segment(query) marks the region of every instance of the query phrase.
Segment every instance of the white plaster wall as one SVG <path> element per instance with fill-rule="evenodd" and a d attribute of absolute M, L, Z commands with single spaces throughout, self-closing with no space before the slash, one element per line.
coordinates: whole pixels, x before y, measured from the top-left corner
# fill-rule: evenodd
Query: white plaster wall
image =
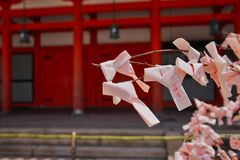
<path fill-rule="evenodd" d="M 41 22 L 45 23 L 50 22 L 62 22 L 73 21 L 73 16 L 71 15 L 64 15 L 60 16 L 45 16 L 41 17 Z"/>
<path fill-rule="evenodd" d="M 66 46 L 73 45 L 73 32 L 56 32 L 54 33 L 45 33 L 41 34 L 41 46 Z M 88 32 L 86 30 L 84 33 L 84 44 L 89 44 L 90 40 L 90 37 Z"/>
<path fill-rule="evenodd" d="M 30 43 L 28 44 L 22 44 L 19 42 L 20 38 L 19 39 L 19 34 L 15 33 L 17 34 L 12 35 L 12 45 L 15 49 L 16 47 L 20 48 L 33 47 L 34 43 L 33 37 L 31 35 L 30 38 Z M 0 47 L 2 47 L 2 37 L 0 34 Z"/>
<path fill-rule="evenodd" d="M 56 32 L 52 33 L 42 33 L 41 36 L 41 46 L 69 46 L 73 45 L 73 33 L 71 32 Z M 20 40 L 18 32 L 12 36 L 12 45 L 15 49 L 16 47 L 18 48 L 33 47 L 34 45 L 34 41 L 33 36 L 30 36 L 30 43 L 28 44 L 22 44 L 18 41 Z M 85 31 L 84 34 L 84 44 L 86 45 L 90 43 L 90 39 L 89 32 Z M 0 47 L 2 47 L 2 37 L 0 34 Z"/>
<path fill-rule="evenodd" d="M 66 6 L 71 6 L 74 4 L 69 0 L 25 0 L 26 6 L 28 8 L 34 8 L 49 7 Z M 114 1 L 112 0 L 84 0 L 83 3 L 84 5 L 95 4 L 111 3 Z M 131 2 L 148 1 L 150 0 L 114 0 L 117 2 L 115 3 Z M 10 8 L 15 9 L 23 8 L 23 3 L 18 3 L 20 4 L 15 4 Z"/>
<path fill-rule="evenodd" d="M 165 9 L 161 10 L 161 15 L 164 16 L 174 16 L 187 15 L 202 14 L 207 14 L 212 13 L 212 9 L 210 8 L 179 8 L 175 9 Z"/>
<path fill-rule="evenodd" d="M 112 0 L 84 0 L 83 3 L 84 4 L 100 4 L 107 3 L 111 3 L 114 1 Z M 143 2 L 146 1 L 144 2 L 149 1 L 151 0 L 115 0 L 116 3 L 120 3 L 131 2 Z"/>
<path fill-rule="evenodd" d="M 72 45 L 73 43 L 73 36 L 72 32 L 55 32 L 53 33 L 42 33 L 41 36 L 41 46 L 61 46 Z"/>
<path fill-rule="evenodd" d="M 110 40 L 110 35 L 109 30 L 104 30 L 98 31 L 98 42 L 99 44 L 108 43 L 115 43 L 132 42 L 150 42 L 150 30 L 148 28 L 144 28 L 128 29 L 121 29 L 120 27 L 120 38 L 115 40 L 111 39 Z"/>
<path fill-rule="evenodd" d="M 49 7 L 54 7 L 67 6 L 71 6 L 73 5 L 72 2 L 68 1 L 58 0 L 25 0 L 26 8 L 34 8 Z M 19 9 L 23 8 L 23 3 L 18 3 L 20 4 L 15 4 L 11 6 L 11 9 Z"/>
<path fill-rule="evenodd" d="M 20 42 L 20 38 L 19 34 L 15 33 L 17 34 L 13 34 L 12 37 L 12 46 L 15 47 L 23 48 L 28 47 L 33 47 L 34 45 L 34 41 L 33 36 L 30 36 L 30 43 L 29 44 L 21 43 Z"/>
<path fill-rule="evenodd" d="M 181 37 L 186 39 L 187 40 L 210 40 L 212 38 L 209 34 L 209 26 L 207 25 L 204 25 L 200 26 L 182 26 L 168 27 L 164 27 L 161 32 L 162 34 L 162 41 L 166 42 L 167 41 L 172 41 L 176 39 L 177 38 Z"/>
<path fill-rule="evenodd" d="M 131 12 L 116 12 L 115 15 L 116 18 L 132 18 L 143 17 L 147 17 L 149 16 L 149 12 L 147 11 L 132 11 L 134 12 L 129 13 Z M 98 15 L 98 19 L 109 19 L 113 18 L 113 13 L 99 13 Z"/>

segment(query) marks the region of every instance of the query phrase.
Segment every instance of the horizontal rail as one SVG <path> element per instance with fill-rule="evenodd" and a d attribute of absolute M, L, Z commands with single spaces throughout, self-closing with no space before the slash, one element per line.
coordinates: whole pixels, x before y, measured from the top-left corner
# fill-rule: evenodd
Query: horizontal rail
<path fill-rule="evenodd" d="M 213 19 L 214 16 L 218 21 L 223 22 L 233 22 L 235 18 L 236 18 L 234 13 L 219 13 L 214 15 L 210 14 L 191 15 L 171 16 L 161 16 L 159 20 L 159 23 L 164 26 L 173 26 L 190 25 L 194 25 L 209 24 L 209 21 Z M 12 24 L 11 27 L 11 31 L 16 32 L 20 30 L 24 27 L 29 30 L 53 31 L 62 31 L 73 30 L 75 24 L 72 20 L 68 22 L 55 22 L 41 23 L 37 23 L 25 24 L 25 26 L 22 25 L 24 24 Z M 141 18 L 137 17 L 139 18 L 120 18 L 115 20 L 116 23 L 122 28 L 141 27 L 149 27 L 151 24 L 151 17 L 145 17 Z M 82 25 L 83 29 L 90 29 L 92 28 L 97 29 L 103 29 L 108 27 L 113 23 L 113 19 L 105 19 L 101 20 L 87 20 L 82 22 Z M 1 29 L 2 31 L 3 27 L 0 23 L 0 31 Z"/>
<path fill-rule="evenodd" d="M 192 138 L 181 135 L 163 136 L 128 136 L 110 135 L 80 135 L 76 134 L 76 139 L 79 140 L 118 140 L 129 141 L 148 140 L 169 141 L 183 140 L 190 139 Z M 72 138 L 72 134 L 37 134 L 13 133 L 0 133 L 0 139 L 9 138 L 22 138 L 41 139 L 70 139 Z M 227 139 L 231 136 L 240 136 L 240 134 L 221 134 L 221 138 L 226 139 Z"/>

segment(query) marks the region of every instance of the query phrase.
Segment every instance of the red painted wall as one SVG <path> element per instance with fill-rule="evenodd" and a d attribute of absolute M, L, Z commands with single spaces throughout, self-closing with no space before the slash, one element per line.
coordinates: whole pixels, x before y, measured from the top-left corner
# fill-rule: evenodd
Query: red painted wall
<path fill-rule="evenodd" d="M 35 64 L 40 66 L 40 92 L 39 96 L 41 106 L 54 107 L 64 106 L 65 107 L 71 107 L 72 105 L 72 80 L 73 82 L 72 76 L 73 72 L 72 67 L 72 49 L 70 48 L 64 48 L 60 47 L 62 48 L 49 48 L 43 49 L 41 50 L 39 64 Z"/>

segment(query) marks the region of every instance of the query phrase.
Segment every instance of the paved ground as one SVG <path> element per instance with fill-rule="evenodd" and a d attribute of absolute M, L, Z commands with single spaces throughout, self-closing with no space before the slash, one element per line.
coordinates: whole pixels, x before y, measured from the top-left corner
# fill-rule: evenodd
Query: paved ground
<path fill-rule="evenodd" d="M 141 130 L 145 130 L 148 132 L 154 132 L 158 131 L 167 132 L 182 132 L 181 126 L 189 121 L 191 115 L 194 109 L 187 109 L 183 111 L 179 112 L 174 108 L 166 110 L 160 113 L 156 113 L 157 116 L 161 122 L 161 123 L 154 127 L 148 128 L 139 115 L 133 110 L 122 110 L 116 107 L 112 109 L 106 110 L 94 109 L 86 111 L 83 115 L 73 115 L 71 110 L 48 110 L 44 109 L 30 110 L 16 110 L 9 114 L 0 115 L 0 130 L 5 129 L 9 129 L 13 128 L 18 129 L 53 129 L 72 130 L 76 129 L 85 130 L 83 129 L 90 130 L 92 129 L 97 130 L 121 130 L 126 129 Z M 224 133 L 240 132 L 238 131 L 240 130 L 232 127 L 224 126 L 219 127 L 214 127 L 218 130 Z"/>
<path fill-rule="evenodd" d="M 93 110 L 87 111 L 81 115 L 73 115 L 70 110 L 45 110 L 41 109 L 35 110 L 18 110 L 6 115 L 0 115 L 0 128 L 70 128 L 103 129 L 149 129 L 139 115 L 135 111 L 131 110 L 122 110 L 115 108 L 111 110 L 97 111 Z M 172 130 L 181 130 L 181 125 L 186 123 L 189 119 L 190 114 L 191 116 L 191 111 L 186 111 L 180 112 L 173 110 L 168 110 L 161 113 L 155 113 L 161 122 L 160 124 L 150 129 L 151 130 L 161 129 Z"/>

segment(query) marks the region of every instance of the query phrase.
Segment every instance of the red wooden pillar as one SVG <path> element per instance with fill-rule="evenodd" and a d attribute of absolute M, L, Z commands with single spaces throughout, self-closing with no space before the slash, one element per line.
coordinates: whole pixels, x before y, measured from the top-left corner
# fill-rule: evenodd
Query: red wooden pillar
<path fill-rule="evenodd" d="M 3 6 L 2 4 L 3 10 L 3 20 L 2 39 L 2 112 L 6 113 L 11 111 L 11 69 L 11 37 L 10 24 L 11 26 L 9 13 L 10 11 L 10 3 L 8 3 L 6 2 Z"/>
<path fill-rule="evenodd" d="M 152 50 L 156 50 L 161 49 L 161 38 L 160 33 L 161 35 L 160 20 L 160 13 L 159 0 L 152 0 L 151 5 L 151 48 Z M 152 107 L 154 111 L 161 111 L 163 108 L 163 89 L 161 85 L 156 83 L 153 83 L 152 90 Z M 161 64 L 162 60 L 162 55 L 160 54 L 152 54 L 152 56 L 151 58 L 152 64 Z"/>
<path fill-rule="evenodd" d="M 73 105 L 74 113 L 79 114 L 81 114 L 83 110 L 83 97 L 84 91 L 83 86 L 84 88 L 83 81 L 84 80 L 83 73 L 83 53 L 82 55 L 83 47 L 83 37 L 82 18 L 82 0 L 75 0 L 74 3 L 75 14 L 74 17 L 74 39 L 73 58 Z"/>
<path fill-rule="evenodd" d="M 240 1 L 238 0 L 236 0 L 235 11 L 235 32 L 239 34 L 240 32 Z"/>

